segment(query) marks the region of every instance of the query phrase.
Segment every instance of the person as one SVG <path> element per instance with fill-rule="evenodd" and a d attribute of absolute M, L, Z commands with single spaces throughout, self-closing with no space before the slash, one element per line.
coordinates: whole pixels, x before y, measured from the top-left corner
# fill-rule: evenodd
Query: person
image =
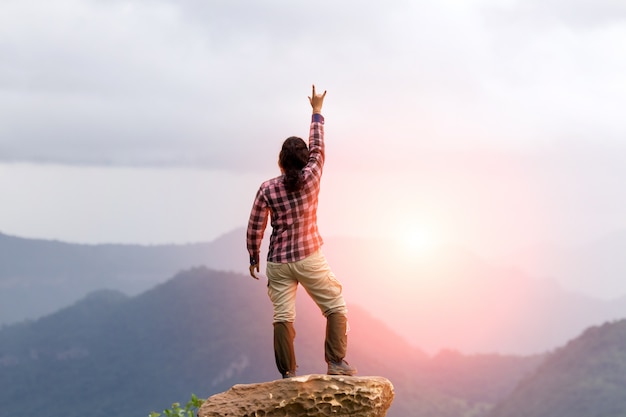
<path fill-rule="evenodd" d="M 296 315 L 296 292 L 298 284 L 302 285 L 326 317 L 325 356 L 328 375 L 354 375 L 358 371 L 345 360 L 347 345 L 347 308 L 342 293 L 342 286 L 331 270 L 321 250 L 323 240 L 318 230 L 317 219 L 318 197 L 325 156 L 324 131 L 324 118 L 321 112 L 326 92 L 317 95 L 314 84 L 309 99 L 312 109 L 308 148 L 304 140 L 294 136 L 287 138 L 282 145 L 278 162 L 281 175 L 262 183 L 255 197 L 249 219 L 246 238 L 250 261 L 249 272 L 254 279 L 260 279 L 255 273 L 260 271 L 260 248 L 269 215 L 272 228 L 267 257 L 266 273 L 268 281 L 268 294 L 273 306 L 273 321 L 274 349 L 276 365 L 283 378 L 295 377 L 297 367 L 294 346 L 295 335 L 294 322 Z"/>

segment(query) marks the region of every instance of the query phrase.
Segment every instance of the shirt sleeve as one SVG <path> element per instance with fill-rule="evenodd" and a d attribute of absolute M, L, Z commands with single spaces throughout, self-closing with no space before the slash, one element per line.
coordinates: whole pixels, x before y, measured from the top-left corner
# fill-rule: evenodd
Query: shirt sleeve
<path fill-rule="evenodd" d="M 321 176 L 325 158 L 324 129 L 324 117 L 320 114 L 315 113 L 312 117 L 309 135 L 309 160 L 307 166 L 312 171 L 314 176 L 319 178 Z"/>
<path fill-rule="evenodd" d="M 264 197 L 262 187 L 258 191 L 256 195 L 250 215 L 247 231 L 247 247 L 250 257 L 250 262 L 251 264 L 259 262 L 260 248 L 268 218 L 269 210 L 267 203 Z"/>

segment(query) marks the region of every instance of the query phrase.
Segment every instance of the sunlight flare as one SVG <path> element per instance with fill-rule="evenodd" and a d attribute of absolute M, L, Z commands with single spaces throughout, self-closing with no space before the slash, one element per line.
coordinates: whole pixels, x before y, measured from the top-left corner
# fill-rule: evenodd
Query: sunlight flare
<path fill-rule="evenodd" d="M 400 226 L 395 237 L 402 252 L 407 253 L 414 256 L 427 254 L 433 250 L 438 245 L 432 229 L 425 225 L 414 223 L 405 223 Z"/>

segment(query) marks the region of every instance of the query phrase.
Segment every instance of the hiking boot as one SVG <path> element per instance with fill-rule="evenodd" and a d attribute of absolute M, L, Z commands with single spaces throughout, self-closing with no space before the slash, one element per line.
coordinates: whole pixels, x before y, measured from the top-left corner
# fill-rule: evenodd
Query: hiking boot
<path fill-rule="evenodd" d="M 278 370 L 284 378 L 294 377 L 297 366 L 294 348 L 295 330 L 292 322 L 277 322 L 273 324 L 274 328 L 274 350 L 276 365 Z"/>
<path fill-rule="evenodd" d="M 341 375 L 352 376 L 357 373 L 357 369 L 354 367 L 348 364 L 348 362 L 344 360 L 340 362 L 328 362 L 328 370 L 327 375 Z"/>

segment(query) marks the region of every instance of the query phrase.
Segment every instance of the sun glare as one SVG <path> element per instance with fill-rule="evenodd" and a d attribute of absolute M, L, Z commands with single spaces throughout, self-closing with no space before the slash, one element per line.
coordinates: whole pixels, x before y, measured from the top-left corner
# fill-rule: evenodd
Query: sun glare
<path fill-rule="evenodd" d="M 404 251 L 412 255 L 422 255 L 433 249 L 436 245 L 432 232 L 423 226 L 411 224 L 412 225 L 405 225 L 396 233 L 396 239 Z"/>
<path fill-rule="evenodd" d="M 428 238 L 425 233 L 419 230 L 408 230 L 405 234 L 402 239 L 408 250 L 418 252 L 422 251 L 428 247 Z"/>

